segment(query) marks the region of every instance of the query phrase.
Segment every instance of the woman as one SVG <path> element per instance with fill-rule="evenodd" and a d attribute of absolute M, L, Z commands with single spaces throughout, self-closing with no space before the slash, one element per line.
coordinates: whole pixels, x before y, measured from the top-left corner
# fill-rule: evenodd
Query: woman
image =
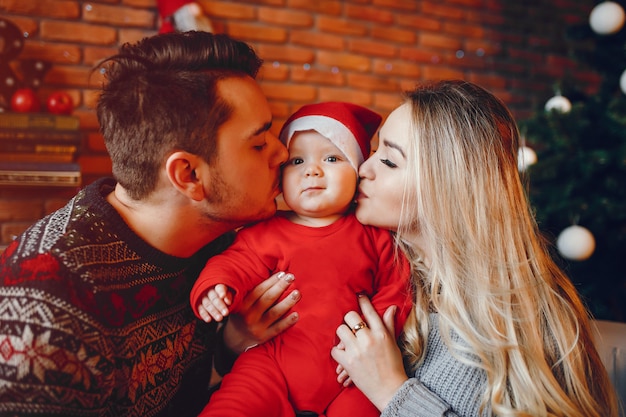
<path fill-rule="evenodd" d="M 411 261 L 416 305 L 405 327 L 404 354 L 412 378 L 407 379 L 400 351 L 393 341 L 393 306 L 379 319 L 366 297 L 359 297 L 364 318 L 354 311 L 345 315 L 345 323 L 336 330 L 341 342 L 331 352 L 338 364 L 339 382 L 353 381 L 386 416 L 468 416 L 487 415 L 510 416 L 618 416 L 616 397 L 593 343 L 588 314 L 570 281 L 551 259 L 533 219 L 517 169 L 518 130 L 511 115 L 502 102 L 481 87 L 463 81 L 445 81 L 422 86 L 407 94 L 407 101 L 393 112 L 380 130 L 379 149 L 361 166 L 357 216 L 361 222 L 395 231 L 398 244 Z"/>

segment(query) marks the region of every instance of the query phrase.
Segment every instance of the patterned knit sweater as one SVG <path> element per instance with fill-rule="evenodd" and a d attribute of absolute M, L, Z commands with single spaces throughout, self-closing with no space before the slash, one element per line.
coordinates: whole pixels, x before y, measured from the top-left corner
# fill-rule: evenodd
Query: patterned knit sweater
<path fill-rule="evenodd" d="M 208 399 L 207 389 L 211 371 L 212 348 L 215 344 L 215 328 L 197 320 L 191 310 L 188 299 L 191 286 L 207 259 L 225 247 L 232 236 L 220 238 L 189 259 L 173 257 L 153 248 L 135 234 L 105 199 L 116 183 L 107 179 L 93 183 L 81 191 L 64 207 L 34 224 L 7 248 L 0 259 L 0 416 L 177 416 L 196 415 Z"/>

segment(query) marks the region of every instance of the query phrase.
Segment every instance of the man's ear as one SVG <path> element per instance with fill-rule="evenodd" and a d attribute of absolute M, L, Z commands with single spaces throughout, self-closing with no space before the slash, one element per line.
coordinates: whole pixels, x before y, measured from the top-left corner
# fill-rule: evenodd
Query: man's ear
<path fill-rule="evenodd" d="M 196 201 L 200 201 L 205 198 L 203 182 L 199 171 L 208 166 L 199 156 L 183 151 L 176 151 L 169 156 L 166 161 L 166 175 L 173 186 L 180 192 L 186 195 L 190 198 Z"/>

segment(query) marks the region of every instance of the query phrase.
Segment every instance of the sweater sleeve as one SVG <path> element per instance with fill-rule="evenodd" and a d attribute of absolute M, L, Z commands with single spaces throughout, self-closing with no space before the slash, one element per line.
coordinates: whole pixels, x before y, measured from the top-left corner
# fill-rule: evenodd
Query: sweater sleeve
<path fill-rule="evenodd" d="M 459 360 L 459 354 L 469 360 L 472 356 L 466 353 L 457 352 L 454 356 L 441 336 L 441 332 L 438 314 L 432 313 L 429 317 L 430 328 L 425 359 L 416 370 L 413 378 L 403 385 L 389 403 L 383 416 L 387 417 L 422 416 L 437 416 L 484 417 L 492 415 L 490 406 L 481 407 L 486 381 L 486 374 L 484 370 L 475 365 Z M 452 332 L 451 339 L 456 343 L 465 344 L 456 332 Z"/>
<path fill-rule="evenodd" d="M 380 417 L 412 417 L 416 416 L 425 417 L 458 417 L 452 410 L 450 406 L 428 389 L 416 378 L 409 378 L 402 386 L 394 396 L 382 413 Z"/>

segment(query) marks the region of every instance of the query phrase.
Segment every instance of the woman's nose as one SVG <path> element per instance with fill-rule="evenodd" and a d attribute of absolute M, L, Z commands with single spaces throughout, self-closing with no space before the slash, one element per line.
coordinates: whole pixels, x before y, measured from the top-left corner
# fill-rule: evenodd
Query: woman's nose
<path fill-rule="evenodd" d="M 371 159 L 367 159 L 367 160 L 363 162 L 359 168 L 358 172 L 359 178 L 365 178 L 370 177 L 371 179 L 371 175 L 372 171 L 370 167 L 371 163 Z"/>

